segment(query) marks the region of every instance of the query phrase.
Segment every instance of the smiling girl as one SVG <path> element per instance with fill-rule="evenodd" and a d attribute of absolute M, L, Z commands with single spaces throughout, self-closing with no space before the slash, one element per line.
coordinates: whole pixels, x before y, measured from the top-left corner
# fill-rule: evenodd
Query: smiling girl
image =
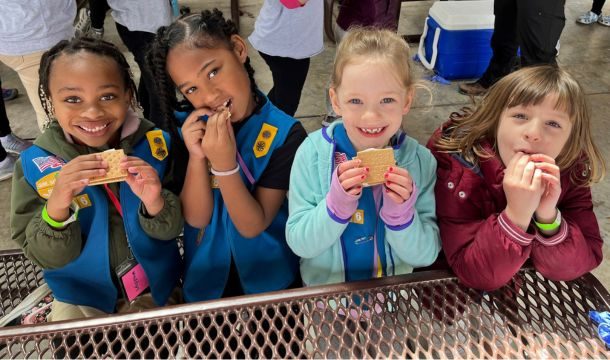
<path fill-rule="evenodd" d="M 602 241 L 592 204 L 590 184 L 599 181 L 605 173 L 603 160 L 591 136 L 590 121 L 583 90 L 570 74 L 554 66 L 542 66 L 522 69 L 505 77 L 492 87 L 478 108 L 473 113 L 453 114 L 453 119 L 438 130 L 428 143 L 438 161 L 438 178 L 436 187 L 437 211 L 445 255 L 450 266 L 464 284 L 478 289 L 491 290 L 504 286 L 528 260 L 543 275 L 553 280 L 572 280 L 595 268 L 602 260 Z"/>
<path fill-rule="evenodd" d="M 133 109 L 136 92 L 127 61 L 114 45 L 100 40 L 79 38 L 69 41 L 61 41 L 42 56 L 40 70 L 40 97 L 51 124 L 29 149 L 21 154 L 21 160 L 16 166 L 11 199 L 11 237 L 23 247 L 25 255 L 44 270 L 44 277 L 55 297 L 50 317 L 54 321 L 101 315 L 107 313 L 130 311 L 164 305 L 172 301 L 170 297 L 180 278 L 182 265 L 175 238 L 180 234 L 183 223 L 179 198 L 163 188 L 162 180 L 168 165 L 169 137 L 147 120 L 138 118 Z M 90 185 L 91 178 L 106 175 L 110 166 L 98 153 L 113 148 L 122 149 L 127 156 L 121 159 L 120 167 L 129 173 L 125 182 L 95 186 Z M 134 278 L 135 290 L 129 280 L 121 277 L 123 270 L 130 270 Z"/>
<path fill-rule="evenodd" d="M 182 133 L 189 155 L 184 186 L 181 196 L 187 225 L 185 231 L 185 256 L 187 263 L 184 282 L 185 301 L 198 301 L 228 296 L 278 290 L 293 286 L 301 286 L 298 270 L 298 260 L 287 246 L 285 239 L 285 225 L 287 214 L 286 198 L 290 168 L 297 148 L 307 135 L 300 123 L 278 109 L 257 89 L 244 40 L 238 35 L 234 23 L 224 19 L 221 12 L 215 9 L 181 18 L 168 27 L 160 28 L 148 58 L 149 63 L 155 74 L 169 128 L 176 126 L 172 111 L 176 103 L 175 90 L 179 91 L 194 109 L 182 125 Z"/>
<path fill-rule="evenodd" d="M 301 257 L 301 274 L 306 285 L 325 284 L 358 280 L 408 273 L 415 267 L 427 266 L 435 260 L 440 249 L 440 243 L 435 216 L 434 190 L 436 163 L 429 151 L 404 133 L 401 128 L 403 118 L 409 111 L 414 97 L 414 80 L 412 76 L 408 46 L 401 37 L 387 30 L 358 29 L 349 31 L 338 47 L 334 64 L 330 93 L 333 109 L 341 116 L 341 120 L 311 134 L 298 150 L 293 166 L 289 199 L 290 213 L 287 225 L 287 240 L 294 252 Z M 363 188 L 369 169 L 361 165 L 360 160 L 352 159 L 359 150 L 392 147 L 397 164 L 386 169 L 384 184 Z"/>

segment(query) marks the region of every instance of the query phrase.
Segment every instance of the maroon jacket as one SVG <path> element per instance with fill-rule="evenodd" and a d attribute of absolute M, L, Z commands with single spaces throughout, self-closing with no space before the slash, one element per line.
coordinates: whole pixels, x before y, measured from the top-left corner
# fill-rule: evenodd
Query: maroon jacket
<path fill-rule="evenodd" d="M 396 31 L 398 27 L 398 22 L 401 3 L 401 0 L 343 0 L 339 8 L 339 13 L 336 22 L 343 30 L 347 31 L 350 26 L 372 26 L 384 28 L 391 30 Z"/>
<path fill-rule="evenodd" d="M 474 169 L 457 155 L 437 151 L 434 144 L 440 133 L 438 129 L 427 144 L 437 161 L 437 179 L 435 188 L 437 215 L 443 249 L 448 263 L 459 279 L 467 286 L 483 290 L 493 290 L 507 284 L 529 258 L 538 272 L 552 280 L 573 280 L 598 266 L 602 259 L 602 248 L 603 242 L 592 206 L 591 192 L 589 187 L 575 185 L 570 179 L 570 173 L 583 166 L 575 166 L 561 173 L 561 183 L 562 191 L 557 206 L 561 213 L 562 221 L 559 232 L 551 237 L 545 237 L 532 226 L 525 232 L 510 221 L 504 212 L 507 203 L 502 184 L 505 167 L 497 156 L 480 162 L 479 167 Z M 488 150 L 494 153 L 489 145 Z"/>

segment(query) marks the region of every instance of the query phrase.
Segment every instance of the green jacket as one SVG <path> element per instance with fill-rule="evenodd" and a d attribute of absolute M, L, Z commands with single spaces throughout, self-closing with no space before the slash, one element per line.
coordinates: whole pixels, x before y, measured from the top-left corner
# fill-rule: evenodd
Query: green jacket
<path fill-rule="evenodd" d="M 11 196 L 11 216 L 10 220 L 12 237 L 23 249 L 26 256 L 36 264 L 46 269 L 61 268 L 75 259 L 80 255 L 83 244 L 79 222 L 75 221 L 62 230 L 57 230 L 48 225 L 41 217 L 42 209 L 46 202 L 28 183 L 24 177 L 21 162 L 17 162 L 14 171 Z M 170 191 L 163 189 L 162 194 L 165 200 L 165 206 L 159 214 L 152 218 L 146 217 L 140 210 L 139 215 L 140 224 L 147 235 L 158 239 L 173 240 L 179 235 L 183 227 L 183 219 L 181 205 L 178 197 Z M 34 143 L 40 147 L 62 158 L 67 162 L 78 156 L 107 150 L 108 146 L 93 148 L 68 142 L 63 131 L 57 122 L 53 122 L 50 126 Z M 113 206 L 109 206 L 110 267 L 114 269 L 129 256 L 129 249 L 121 216 Z M 146 132 L 154 129 L 154 124 L 146 120 L 141 120 L 137 130 L 132 134 L 121 139 L 119 146 L 128 156 L 133 152 L 132 147 L 145 137 Z M 108 185 L 118 198 L 118 183 Z M 168 181 L 169 175 L 164 180 L 164 184 Z"/>

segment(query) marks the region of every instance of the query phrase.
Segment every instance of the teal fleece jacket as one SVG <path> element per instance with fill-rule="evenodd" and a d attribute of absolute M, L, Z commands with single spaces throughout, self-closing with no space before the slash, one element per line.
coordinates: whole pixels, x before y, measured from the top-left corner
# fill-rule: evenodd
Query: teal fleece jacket
<path fill-rule="evenodd" d="M 295 254 L 301 257 L 300 266 L 303 281 L 307 286 L 345 282 L 343 258 L 340 238 L 349 223 L 342 224 L 331 218 L 327 209 L 326 196 L 330 188 L 332 171 L 333 145 L 322 135 L 322 129 L 310 134 L 297 151 L 291 172 L 289 194 L 289 215 L 286 228 L 287 242 Z M 412 272 L 413 268 L 427 266 L 434 262 L 440 250 L 440 240 L 436 217 L 434 190 L 436 178 L 436 161 L 428 149 L 418 144 L 416 140 L 406 136 L 400 147 L 394 150 L 395 158 L 399 167 L 407 169 L 418 189 L 414 218 L 411 224 L 404 229 L 395 231 L 385 225 L 385 251 L 388 258 L 390 249 L 394 255 L 394 269 L 387 269 L 388 274 L 403 274 Z M 327 129 L 327 134 L 332 137 L 333 130 L 341 121 L 336 121 Z"/>

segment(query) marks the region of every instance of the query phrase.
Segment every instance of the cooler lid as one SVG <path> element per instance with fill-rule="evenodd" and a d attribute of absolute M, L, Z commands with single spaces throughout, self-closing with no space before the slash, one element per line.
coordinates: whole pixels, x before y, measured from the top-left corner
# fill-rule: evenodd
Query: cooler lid
<path fill-rule="evenodd" d="M 493 0 L 480 0 L 476 1 L 435 1 L 429 11 L 429 16 L 433 18 L 444 30 L 465 30 L 490 29 L 494 29 L 494 23 Z"/>

